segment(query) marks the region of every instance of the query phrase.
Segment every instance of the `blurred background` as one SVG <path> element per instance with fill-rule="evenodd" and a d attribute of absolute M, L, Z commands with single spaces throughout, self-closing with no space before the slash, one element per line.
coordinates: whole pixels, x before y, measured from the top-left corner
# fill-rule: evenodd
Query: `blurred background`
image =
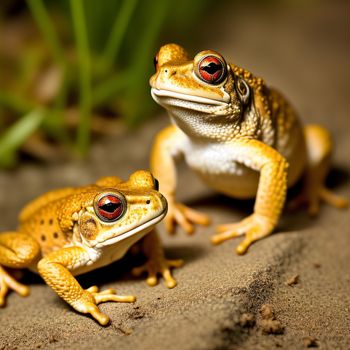
<path fill-rule="evenodd" d="M 186 38 L 208 7 L 209 0 L 176 1 L 166 0 L 140 1 L 136 0 L 104 0 L 99 2 L 92 0 L 73 1 L 65 0 L 54 1 L 36 0 L 1 0 L 0 5 L 0 148 L 0 167 L 6 168 L 14 166 L 21 156 L 44 160 L 53 160 L 70 154 L 84 156 L 88 152 L 91 141 L 101 135 L 117 135 L 125 127 L 134 128 L 151 116 L 154 105 L 149 96 L 148 79 L 153 70 L 153 59 L 160 42 L 168 37 L 175 41 L 186 42 Z"/>

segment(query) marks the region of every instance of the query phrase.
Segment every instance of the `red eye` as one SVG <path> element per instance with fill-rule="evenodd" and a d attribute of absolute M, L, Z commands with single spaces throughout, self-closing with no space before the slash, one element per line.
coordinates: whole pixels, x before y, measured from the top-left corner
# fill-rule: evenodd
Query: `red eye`
<path fill-rule="evenodd" d="M 216 84 L 222 81 L 224 77 L 226 72 L 226 68 L 224 62 L 215 56 L 210 56 L 205 57 L 199 62 L 198 67 L 199 78 L 208 83 L 212 84 Z"/>
<path fill-rule="evenodd" d="M 113 194 L 107 194 L 103 196 L 95 203 L 95 210 L 96 214 L 100 217 L 101 220 L 106 221 L 114 221 L 120 218 L 124 212 L 124 203 L 120 198 Z"/>

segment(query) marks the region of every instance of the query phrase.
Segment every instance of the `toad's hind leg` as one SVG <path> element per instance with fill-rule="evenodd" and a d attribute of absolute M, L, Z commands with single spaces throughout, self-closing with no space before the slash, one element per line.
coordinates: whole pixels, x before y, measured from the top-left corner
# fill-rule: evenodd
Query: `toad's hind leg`
<path fill-rule="evenodd" d="M 40 248 L 37 242 L 31 237 L 22 233 L 12 232 L 8 232 L 0 234 L 0 307 L 5 305 L 5 299 L 8 292 L 11 289 L 22 296 L 27 296 L 29 293 L 29 288 L 26 286 L 16 281 L 3 267 L 19 269 L 28 267 L 33 260 L 39 255 Z"/>
<path fill-rule="evenodd" d="M 294 208 L 303 204 L 307 204 L 309 215 L 318 215 L 321 200 L 337 208 L 344 208 L 348 206 L 348 200 L 333 193 L 325 185 L 325 180 L 330 168 L 330 164 L 332 149 L 332 141 L 329 132 L 324 128 L 318 125 L 307 125 L 304 130 L 308 157 L 308 163 L 306 171 L 304 185 L 302 193 L 291 203 L 291 207 Z"/>

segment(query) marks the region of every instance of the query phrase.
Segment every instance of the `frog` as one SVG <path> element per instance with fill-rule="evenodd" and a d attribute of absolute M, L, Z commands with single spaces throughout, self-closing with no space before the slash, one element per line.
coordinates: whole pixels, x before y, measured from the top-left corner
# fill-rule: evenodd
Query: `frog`
<path fill-rule="evenodd" d="M 167 199 L 169 208 L 165 223 L 168 232 L 174 233 L 179 225 L 187 234 L 192 234 L 198 225 L 209 225 L 210 217 L 179 202 L 176 198 L 177 177 L 176 164 L 179 159 L 184 159 L 186 163 L 210 189 L 227 196 L 239 199 L 255 199 L 253 213 L 240 221 L 218 225 L 210 241 L 215 245 L 240 236 L 244 237 L 235 249 L 238 254 L 244 254 L 253 243 L 269 235 L 276 229 L 286 200 L 287 189 L 299 182 L 303 183 L 302 189 L 290 204 L 290 209 L 306 206 L 310 215 L 318 215 L 322 201 L 338 208 L 348 207 L 348 200 L 334 193 L 326 187 L 325 180 L 330 168 L 330 163 L 333 146 L 330 133 L 325 127 L 315 124 L 303 125 L 296 111 L 289 101 L 276 89 L 267 85 L 264 80 L 248 70 L 233 63 L 227 63 L 223 56 L 214 50 L 200 51 L 192 58 L 182 46 L 171 43 L 162 46 L 154 59 L 155 72 L 150 79 L 152 99 L 167 111 L 171 123 L 156 135 L 151 149 L 150 168 L 161 184 L 160 189 Z"/>
<path fill-rule="evenodd" d="M 51 287 L 58 295 L 78 312 L 89 315 L 103 326 L 110 324 L 110 318 L 99 309 L 98 304 L 105 302 L 135 302 L 136 297 L 132 295 L 119 295 L 112 288 L 101 291 L 96 285 L 83 290 L 75 276 L 100 268 L 120 259 L 133 247 L 142 250 L 147 259 L 146 263 L 131 270 L 137 276 L 148 272 L 147 283 L 151 286 L 158 284 L 158 274 L 163 275 L 167 288 L 174 288 L 177 283 L 172 274 L 171 268 L 182 266 L 183 260 L 167 260 L 155 227 L 165 216 L 167 211 L 167 200 L 158 190 L 159 186 L 158 182 L 148 170 L 138 170 L 130 175 L 127 181 L 115 176 L 102 177 L 93 184 L 80 187 L 70 187 L 53 190 L 42 195 L 25 206 L 19 215 L 19 225 L 17 231 L 8 231 L 0 233 L 0 306 L 4 306 L 10 288 L 21 296 L 29 295 L 29 287 L 19 282 L 10 271 L 27 268 L 41 276 L 47 285 Z"/>

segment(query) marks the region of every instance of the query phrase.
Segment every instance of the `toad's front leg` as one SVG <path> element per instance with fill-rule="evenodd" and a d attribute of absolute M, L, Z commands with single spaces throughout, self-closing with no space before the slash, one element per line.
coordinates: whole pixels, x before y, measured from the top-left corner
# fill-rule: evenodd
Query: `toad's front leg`
<path fill-rule="evenodd" d="M 101 312 L 96 304 L 103 302 L 111 301 L 124 302 L 133 302 L 137 299 L 133 296 L 118 296 L 112 288 L 105 291 L 99 292 L 96 286 L 91 287 L 85 290 L 79 284 L 70 271 L 78 267 L 86 264 L 90 259 L 87 252 L 83 248 L 77 247 L 69 247 L 51 253 L 38 262 L 38 271 L 47 284 L 63 299 L 68 303 L 76 310 L 82 313 L 89 314 L 102 325 L 107 325 L 109 322 L 109 317 Z"/>
<path fill-rule="evenodd" d="M 149 274 L 146 281 L 150 286 L 155 286 L 158 282 L 157 274 L 161 274 L 165 280 L 165 283 L 168 288 L 174 288 L 177 284 L 171 273 L 171 268 L 177 268 L 183 266 L 183 260 L 170 260 L 166 259 L 162 245 L 159 237 L 154 230 L 143 238 L 142 244 L 142 248 L 144 253 L 148 259 L 146 263 L 142 266 L 134 268 L 132 272 L 136 276 L 138 276 L 145 272 Z"/>
<path fill-rule="evenodd" d="M 169 233 L 175 233 L 177 223 L 187 234 L 193 234 L 196 224 L 206 226 L 210 223 L 209 217 L 202 213 L 192 209 L 176 201 L 175 195 L 176 189 L 176 183 L 177 177 L 175 163 L 175 159 L 182 156 L 181 145 L 184 137 L 175 125 L 171 125 L 160 132 L 157 136 L 152 149 L 151 160 L 151 170 L 155 177 L 159 180 L 160 186 L 160 192 L 166 197 L 168 204 L 168 213 L 164 220 L 166 229 Z"/>
<path fill-rule="evenodd" d="M 211 240 L 213 244 L 218 244 L 228 239 L 236 237 L 245 234 L 245 238 L 241 244 L 235 249 L 238 254 L 244 254 L 252 243 L 272 233 L 278 222 L 285 200 L 287 189 L 287 172 L 288 164 L 284 157 L 271 147 L 257 140 L 251 140 L 243 139 L 235 141 L 232 145 L 232 153 L 237 155 L 235 160 L 257 171 L 260 171 L 260 176 L 258 190 L 253 214 L 238 223 L 222 225 L 217 227 L 218 234 L 214 235 Z"/>

